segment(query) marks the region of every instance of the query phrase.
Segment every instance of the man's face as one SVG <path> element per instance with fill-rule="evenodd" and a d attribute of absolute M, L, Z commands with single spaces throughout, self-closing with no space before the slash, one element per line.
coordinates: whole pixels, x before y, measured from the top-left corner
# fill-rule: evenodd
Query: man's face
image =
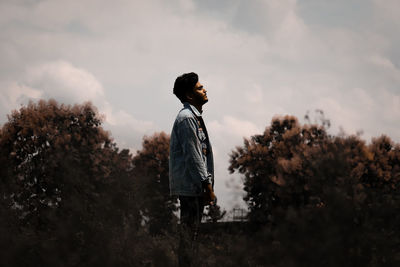
<path fill-rule="evenodd" d="M 200 82 L 197 82 L 193 90 L 193 94 L 192 95 L 193 101 L 197 104 L 203 105 L 204 104 L 208 102 L 207 93 L 206 95 L 207 91 L 206 90 Z"/>

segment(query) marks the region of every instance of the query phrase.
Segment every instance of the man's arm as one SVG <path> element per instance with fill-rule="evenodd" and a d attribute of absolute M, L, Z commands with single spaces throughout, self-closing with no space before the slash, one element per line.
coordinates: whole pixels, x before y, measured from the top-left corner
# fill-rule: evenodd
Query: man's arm
<path fill-rule="evenodd" d="M 182 143 L 182 147 L 185 157 L 185 161 L 189 169 L 191 175 L 194 179 L 198 179 L 202 184 L 211 184 L 211 178 L 207 170 L 206 162 L 203 159 L 202 149 L 197 134 L 197 121 L 193 118 L 187 118 L 180 122 L 179 127 L 179 137 Z"/>
<path fill-rule="evenodd" d="M 195 119 L 187 118 L 181 122 L 179 126 L 180 132 L 179 130 L 180 137 L 182 141 L 183 150 L 185 157 L 186 164 L 188 164 L 191 176 L 195 179 L 199 179 L 202 185 L 204 194 L 205 201 L 209 204 L 213 205 L 216 199 L 212 186 L 212 175 L 208 172 L 206 164 L 203 158 L 202 150 L 200 142 L 197 135 L 197 122 Z"/>
<path fill-rule="evenodd" d="M 212 205 L 216 204 L 216 197 L 214 192 L 213 191 L 212 184 L 208 183 L 204 184 L 203 183 L 204 190 L 205 188 L 204 196 L 205 200 L 208 204 Z"/>

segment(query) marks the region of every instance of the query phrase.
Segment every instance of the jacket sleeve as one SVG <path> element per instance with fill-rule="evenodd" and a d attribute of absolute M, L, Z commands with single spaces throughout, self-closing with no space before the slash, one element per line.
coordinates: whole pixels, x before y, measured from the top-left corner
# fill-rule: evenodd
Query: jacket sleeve
<path fill-rule="evenodd" d="M 179 134 L 181 141 L 183 152 L 185 159 L 185 163 L 188 169 L 190 174 L 195 180 L 199 180 L 203 183 L 211 183 L 212 179 L 211 174 L 208 173 L 206 163 L 203 158 L 201 145 L 199 140 L 197 130 L 198 132 L 197 121 L 193 118 L 185 118 L 179 125 Z"/>

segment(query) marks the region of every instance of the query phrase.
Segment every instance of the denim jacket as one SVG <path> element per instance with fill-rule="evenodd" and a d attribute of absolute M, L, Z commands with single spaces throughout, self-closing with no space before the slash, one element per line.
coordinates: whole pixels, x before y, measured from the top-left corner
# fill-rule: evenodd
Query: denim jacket
<path fill-rule="evenodd" d="M 212 148 L 208 136 L 207 131 L 201 117 L 201 113 L 193 106 L 185 101 L 184 107 L 178 114 L 174 123 L 171 135 L 170 144 L 169 175 L 170 191 L 171 195 L 192 196 L 197 196 L 201 195 L 204 182 L 214 185 L 214 172 Z M 206 148 L 207 154 L 202 150 Z"/>

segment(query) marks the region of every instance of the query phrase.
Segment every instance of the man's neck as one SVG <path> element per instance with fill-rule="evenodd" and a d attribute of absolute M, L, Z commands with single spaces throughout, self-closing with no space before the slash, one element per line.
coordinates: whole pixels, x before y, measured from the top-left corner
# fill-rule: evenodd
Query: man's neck
<path fill-rule="evenodd" d="M 200 114 L 202 114 L 202 108 L 203 104 L 194 103 L 190 101 L 188 101 L 189 104 L 195 107 Z"/>
<path fill-rule="evenodd" d="M 202 105 L 198 105 L 192 104 L 200 113 L 201 115 L 202 113 Z"/>

